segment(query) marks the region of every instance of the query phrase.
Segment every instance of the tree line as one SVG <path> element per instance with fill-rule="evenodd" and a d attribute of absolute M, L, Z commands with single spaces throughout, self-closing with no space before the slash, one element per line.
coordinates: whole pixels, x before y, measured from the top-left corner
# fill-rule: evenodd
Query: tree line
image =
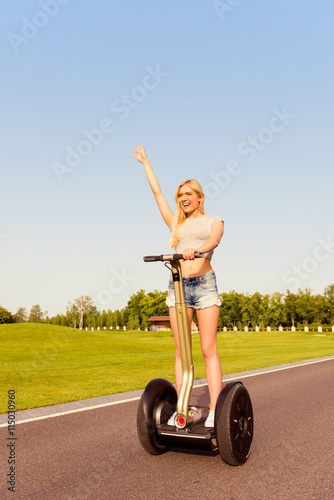
<path fill-rule="evenodd" d="M 219 294 L 222 298 L 218 327 L 239 328 L 247 327 L 255 328 L 255 326 L 264 327 L 319 326 L 317 325 L 328 326 L 334 325 L 334 284 L 326 287 L 323 294 L 314 295 L 309 288 L 293 293 L 289 290 L 284 294 L 279 292 L 264 295 L 257 292 L 252 294 L 233 292 Z M 142 289 L 130 296 L 126 306 L 121 310 L 98 310 L 90 296 L 82 296 L 68 303 L 65 314 L 60 313 L 50 318 L 46 310 L 44 313 L 39 305 L 34 305 L 29 312 L 24 308 L 19 308 L 16 313 L 12 314 L 0 305 L 0 323 L 10 323 L 35 322 L 79 328 L 101 328 L 106 327 L 121 328 L 125 326 L 128 330 L 145 329 L 150 325 L 148 318 L 152 316 L 166 316 L 170 313 L 165 302 L 168 291 L 162 292 L 157 290 L 147 293 Z"/>

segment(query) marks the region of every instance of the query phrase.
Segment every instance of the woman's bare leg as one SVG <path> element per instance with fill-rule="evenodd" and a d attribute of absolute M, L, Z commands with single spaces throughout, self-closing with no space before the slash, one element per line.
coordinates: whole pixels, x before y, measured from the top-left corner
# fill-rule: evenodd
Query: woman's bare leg
<path fill-rule="evenodd" d="M 219 306 L 215 305 L 211 307 L 196 310 L 198 320 L 202 351 L 205 359 L 206 371 L 208 386 L 210 397 L 210 409 L 215 409 L 216 402 L 219 394 L 222 388 L 222 370 L 217 348 L 217 328 L 219 316 Z"/>
<path fill-rule="evenodd" d="M 182 366 L 180 348 L 179 342 L 177 325 L 175 307 L 169 307 L 169 314 L 171 325 L 172 330 L 174 335 L 176 349 L 175 366 L 175 380 L 176 384 L 177 394 L 179 394 L 182 378 Z M 191 325 L 193 314 L 193 308 L 187 308 L 188 319 L 189 329 L 191 329 Z M 190 339 L 191 341 L 191 336 Z"/>

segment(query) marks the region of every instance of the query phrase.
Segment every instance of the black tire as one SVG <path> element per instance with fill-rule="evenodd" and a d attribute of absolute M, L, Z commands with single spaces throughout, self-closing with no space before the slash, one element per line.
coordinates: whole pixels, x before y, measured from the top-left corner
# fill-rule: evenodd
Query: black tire
<path fill-rule="evenodd" d="M 248 459 L 253 438 L 254 424 L 253 410 L 251 400 L 247 390 L 239 381 L 230 387 L 226 386 L 221 392 L 217 400 L 215 420 L 215 429 L 219 451 L 223 460 L 228 464 L 234 466 L 242 465 Z"/>
<path fill-rule="evenodd" d="M 153 379 L 147 386 L 140 400 L 137 412 L 137 431 L 140 442 L 143 448 L 149 453 L 153 455 L 162 454 L 168 450 L 168 447 L 160 443 L 156 427 L 157 425 L 167 421 L 169 417 L 173 414 L 176 408 L 177 398 L 177 394 L 173 385 L 168 381 L 164 379 Z"/>

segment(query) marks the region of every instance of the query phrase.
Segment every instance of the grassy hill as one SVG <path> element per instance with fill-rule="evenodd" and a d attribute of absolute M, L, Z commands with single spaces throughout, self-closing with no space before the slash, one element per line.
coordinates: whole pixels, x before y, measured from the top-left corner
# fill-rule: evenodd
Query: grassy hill
<path fill-rule="evenodd" d="M 163 377 L 174 382 L 174 340 L 171 332 L 110 331 L 88 332 L 65 327 L 32 323 L 0 325 L 0 348 L 2 361 L 0 371 L 1 394 L 5 396 L 9 389 L 16 389 L 16 410 L 43 406 L 143 388 L 152 378 Z M 258 333 L 230 332 L 219 332 L 218 343 L 224 373 L 226 374 L 300 360 L 333 355 L 334 351 L 334 333 L 328 333 L 324 336 L 317 336 L 312 333 L 262 332 Z M 200 345 L 199 334 L 194 334 L 193 339 L 193 356 L 195 368 L 195 378 L 205 378 L 205 367 Z M 2 396 L 0 404 L 0 414 L 7 411 L 6 398 Z"/>

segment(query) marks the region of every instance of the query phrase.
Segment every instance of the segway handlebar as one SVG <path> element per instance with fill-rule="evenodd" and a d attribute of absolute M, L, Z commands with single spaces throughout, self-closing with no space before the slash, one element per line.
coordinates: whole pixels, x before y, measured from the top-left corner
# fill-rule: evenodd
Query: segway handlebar
<path fill-rule="evenodd" d="M 180 260 L 183 259 L 183 255 L 179 253 L 174 253 L 176 254 L 168 254 L 164 255 L 164 254 L 156 256 L 144 256 L 143 258 L 144 262 L 166 261 L 176 260 Z M 194 257 L 196 258 L 200 258 L 204 257 L 204 253 L 200 252 L 195 252 Z"/>

